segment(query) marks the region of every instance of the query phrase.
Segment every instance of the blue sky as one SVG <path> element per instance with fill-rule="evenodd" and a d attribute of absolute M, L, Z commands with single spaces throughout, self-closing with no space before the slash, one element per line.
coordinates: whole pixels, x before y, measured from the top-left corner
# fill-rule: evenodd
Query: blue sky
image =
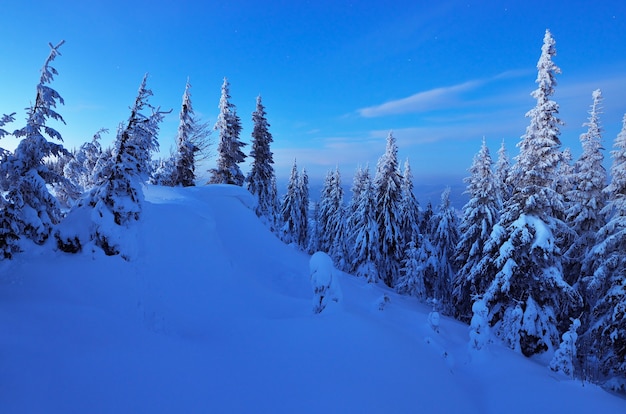
<path fill-rule="evenodd" d="M 529 93 L 535 88 L 536 66 L 545 30 L 549 27 L 557 43 L 556 64 L 562 69 L 555 98 L 561 107 L 563 145 L 579 155 L 579 142 L 594 88 L 602 88 L 605 99 L 602 120 L 605 131 L 605 147 L 610 150 L 626 107 L 626 3 L 620 1 L 429 1 L 172 1 L 17 1 L 3 6 L 1 30 L 3 63 L 0 67 L 0 113 L 17 112 L 17 120 L 10 128 L 21 126 L 48 49 L 48 42 L 67 41 L 54 65 L 60 72 L 53 85 L 67 103 L 59 109 L 68 124 L 57 126 L 69 148 L 88 140 L 99 128 L 110 128 L 104 143 L 112 141 L 118 123 L 125 120 L 143 74 L 149 72 L 148 86 L 155 92 L 151 103 L 173 111 L 161 127 L 160 142 L 163 153 L 174 143 L 182 94 L 188 75 L 192 84 L 192 100 L 197 113 L 214 124 L 223 76 L 230 80 L 232 100 L 243 122 L 242 140 L 249 143 L 256 95 L 262 94 L 274 138 L 273 148 L 278 177 L 287 176 L 294 158 L 316 179 L 337 165 L 348 181 L 359 164 L 369 163 L 372 168 L 384 150 L 387 132 L 393 130 L 398 142 L 400 159 L 409 158 L 417 181 L 450 180 L 452 184 L 465 176 L 484 135 L 494 156 L 503 139 L 511 157 L 517 154 L 516 146 L 528 123 L 524 115 L 535 104 Z M 11 136 L 0 142 L 0 146 L 11 149 L 16 143 Z"/>

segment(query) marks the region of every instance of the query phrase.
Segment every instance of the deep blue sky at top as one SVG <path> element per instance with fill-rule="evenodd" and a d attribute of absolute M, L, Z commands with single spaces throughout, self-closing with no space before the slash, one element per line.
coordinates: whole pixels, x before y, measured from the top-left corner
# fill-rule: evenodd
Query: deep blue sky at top
<path fill-rule="evenodd" d="M 516 145 L 528 122 L 524 115 L 535 104 L 529 94 L 535 87 L 536 65 L 546 27 L 550 29 L 557 42 L 556 64 L 562 69 L 555 98 L 561 107 L 563 145 L 579 155 L 579 142 L 594 88 L 602 88 L 604 98 L 605 147 L 610 150 L 626 109 L 626 2 L 620 1 L 325 1 L 245 1 L 83 0 L 27 1 L 3 4 L 1 18 L 0 113 L 17 112 L 17 120 L 8 129 L 22 126 L 26 108 L 34 98 L 34 89 L 50 42 L 67 41 L 54 65 L 60 73 L 52 85 L 67 102 L 59 110 L 68 124 L 57 126 L 69 148 L 85 143 L 100 127 L 110 129 L 104 143 L 112 141 L 117 125 L 128 117 L 128 110 L 144 73 L 150 73 L 148 84 L 154 93 L 151 103 L 173 111 L 161 127 L 160 144 L 165 154 L 174 142 L 182 93 L 188 76 L 192 84 L 192 100 L 196 113 L 214 124 L 223 76 L 231 82 L 231 96 L 243 123 L 242 140 L 250 142 L 251 116 L 257 94 L 262 94 L 274 138 L 273 148 L 278 176 L 286 177 L 294 159 L 315 178 L 336 166 L 349 178 L 359 164 L 368 163 L 373 169 L 384 150 L 386 134 L 392 129 L 398 141 L 400 159 L 409 158 L 416 179 L 425 181 L 440 177 L 464 177 L 484 135 L 494 158 L 503 139 L 512 158 L 517 154 Z M 10 136 L 0 146 L 11 149 L 16 144 Z"/>

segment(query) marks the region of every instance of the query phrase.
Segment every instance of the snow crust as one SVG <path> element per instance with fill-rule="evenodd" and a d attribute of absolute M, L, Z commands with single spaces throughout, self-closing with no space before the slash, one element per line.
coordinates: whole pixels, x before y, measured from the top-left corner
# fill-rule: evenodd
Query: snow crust
<path fill-rule="evenodd" d="M 74 256 L 55 250 L 53 243 L 16 255 L 15 260 L 0 262 L 0 359 L 0 413 L 170 413 L 174 412 L 283 413 L 396 413 L 439 412 L 444 413 L 625 412 L 626 402 L 592 385 L 566 379 L 493 341 L 481 363 L 470 362 L 468 354 L 468 326 L 440 315 L 436 333 L 429 325 L 428 316 L 432 308 L 377 284 L 332 270 L 342 289 L 342 304 L 333 312 L 316 315 L 311 312 L 310 257 L 282 243 L 266 229 L 253 212 L 248 191 L 234 186 L 214 185 L 195 188 L 146 187 L 141 220 L 133 231 L 119 233 L 134 250 L 130 261 L 89 248 Z"/>

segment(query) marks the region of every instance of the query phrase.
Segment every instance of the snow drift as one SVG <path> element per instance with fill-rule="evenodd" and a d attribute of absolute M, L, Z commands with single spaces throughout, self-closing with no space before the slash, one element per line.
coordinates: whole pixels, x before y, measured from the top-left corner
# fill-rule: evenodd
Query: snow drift
<path fill-rule="evenodd" d="M 134 248 L 129 262 L 88 246 L 76 255 L 56 251 L 53 243 L 16 255 L 15 260 L 2 262 L 0 289 L 0 412 L 122 413 L 127 412 L 268 412 L 279 413 L 334 412 L 393 413 L 436 412 L 491 413 L 562 412 L 623 412 L 626 402 L 591 385 L 569 380 L 493 342 L 480 360 L 468 358 L 469 327 L 443 316 L 435 332 L 427 320 L 431 309 L 410 297 L 399 296 L 382 285 L 367 284 L 365 280 L 338 272 L 342 295 L 341 306 L 329 313 L 313 314 L 311 307 L 313 296 L 309 279 L 309 256 L 281 242 L 260 223 L 253 211 L 253 198 L 242 188 L 224 185 L 182 188 L 146 187 L 142 220 L 126 236 L 125 245 Z"/>

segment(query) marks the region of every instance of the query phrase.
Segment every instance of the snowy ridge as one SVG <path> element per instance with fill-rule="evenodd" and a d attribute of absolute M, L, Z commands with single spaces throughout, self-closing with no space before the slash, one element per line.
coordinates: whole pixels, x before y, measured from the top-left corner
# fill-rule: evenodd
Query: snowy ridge
<path fill-rule="evenodd" d="M 309 256 L 279 241 L 254 214 L 254 200 L 244 188 L 226 185 L 180 188 L 146 186 L 142 217 L 125 242 L 134 244 L 136 254 L 129 262 L 88 247 L 75 256 L 54 250 L 54 243 L 16 255 L 14 260 L 2 262 L 0 289 L 0 324 L 3 334 L 0 343 L 0 413 L 58 412 L 69 413 L 181 412 L 370 413 L 461 412 L 465 413 L 590 412 L 624 412 L 626 402 L 592 385 L 564 378 L 494 342 L 487 345 L 478 359 L 468 355 L 469 326 L 442 316 L 437 326 L 429 322 L 430 308 L 411 297 L 399 296 L 381 284 L 374 285 L 339 272 L 342 299 L 331 311 L 313 315 L 311 304 L 313 294 L 309 280 Z"/>

